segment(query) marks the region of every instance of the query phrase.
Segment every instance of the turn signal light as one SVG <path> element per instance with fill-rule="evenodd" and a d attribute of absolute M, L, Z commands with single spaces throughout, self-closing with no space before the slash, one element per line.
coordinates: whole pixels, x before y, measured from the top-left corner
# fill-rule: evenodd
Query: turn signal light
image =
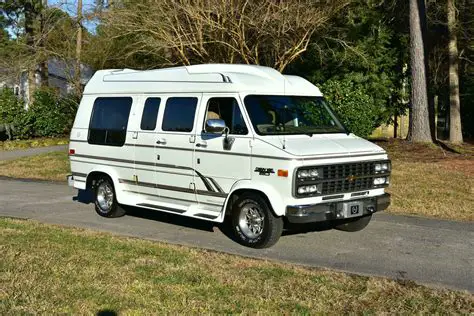
<path fill-rule="evenodd" d="M 278 169 L 277 175 L 280 177 L 288 177 L 288 170 Z"/>

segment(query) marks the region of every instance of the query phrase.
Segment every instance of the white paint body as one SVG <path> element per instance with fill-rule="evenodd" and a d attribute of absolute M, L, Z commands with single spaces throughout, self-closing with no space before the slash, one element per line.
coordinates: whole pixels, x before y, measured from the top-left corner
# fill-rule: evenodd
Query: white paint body
<path fill-rule="evenodd" d="M 285 216 L 286 206 L 320 204 L 323 197 L 296 198 L 293 193 L 293 180 L 296 168 L 303 166 L 313 166 L 388 159 L 386 152 L 376 145 L 352 134 L 316 134 L 311 137 L 307 135 L 261 136 L 255 132 L 243 104 L 243 99 L 250 94 L 277 95 L 322 96 L 319 89 L 303 78 L 283 75 L 274 69 L 259 66 L 241 65 L 211 64 L 146 71 L 124 70 L 104 70 L 96 72 L 85 88 L 71 134 L 70 148 L 76 152 L 70 157 L 75 189 L 85 189 L 88 175 L 92 172 L 104 172 L 113 179 L 118 203 L 141 207 L 145 204 L 161 211 L 181 210 L 182 215 L 220 222 L 224 220 L 226 206 L 232 193 L 238 190 L 256 190 L 262 192 L 268 199 L 276 216 Z M 128 123 L 125 145 L 121 147 L 88 144 L 88 131 L 94 100 L 98 97 L 113 97 L 133 97 L 133 102 Z M 249 133 L 245 135 L 235 135 L 235 141 L 231 150 L 224 150 L 222 144 L 224 136 L 217 136 L 206 140 L 202 133 L 208 98 L 217 97 L 234 97 L 238 102 Z M 189 133 L 169 132 L 161 130 L 163 114 L 167 98 L 189 96 L 198 98 L 198 102 L 193 130 Z M 160 97 L 161 101 L 155 130 L 144 132 L 139 129 L 146 97 Z M 206 194 L 208 190 L 194 170 L 212 179 L 222 188 L 223 194 Z M 267 177 L 253 171 L 260 167 L 273 169 L 275 173 Z M 369 190 L 365 197 L 379 196 L 385 192 L 383 188 Z M 288 171 L 288 177 L 280 177 L 276 174 L 279 169 Z M 338 201 L 351 200 L 351 192 L 347 192 Z M 167 186 L 184 188 L 183 191 L 162 189 Z M 167 140 L 165 145 L 155 144 L 161 138 Z M 138 182 L 153 184 L 148 186 L 138 186 Z M 190 169 L 174 169 L 173 166 L 186 167 Z M 201 143 L 205 143 L 206 147 L 196 147 Z"/>

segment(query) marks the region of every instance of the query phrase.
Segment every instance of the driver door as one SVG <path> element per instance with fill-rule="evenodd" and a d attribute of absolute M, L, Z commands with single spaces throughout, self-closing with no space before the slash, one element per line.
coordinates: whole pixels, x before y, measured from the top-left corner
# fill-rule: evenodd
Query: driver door
<path fill-rule="evenodd" d="M 252 137 L 242 110 L 240 99 L 237 94 L 214 94 L 204 95 L 201 105 L 202 104 L 199 115 L 201 124 L 196 135 L 194 167 L 196 172 L 195 177 L 195 182 L 197 198 L 199 203 L 217 206 L 222 206 L 231 188 L 235 182 L 241 179 L 250 179 L 251 175 L 251 152 L 250 141 Z M 205 123 L 207 119 L 220 119 L 224 120 L 229 130 L 228 135 L 231 146 L 224 146 L 225 135 L 208 133 L 205 130 Z"/>

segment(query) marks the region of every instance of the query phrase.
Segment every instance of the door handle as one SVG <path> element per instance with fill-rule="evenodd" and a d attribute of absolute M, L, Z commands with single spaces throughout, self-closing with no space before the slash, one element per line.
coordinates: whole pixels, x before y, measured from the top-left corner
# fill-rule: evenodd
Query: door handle
<path fill-rule="evenodd" d="M 207 147 L 207 143 L 205 142 L 201 142 L 203 143 L 198 143 L 197 142 L 196 147 L 206 148 Z"/>
<path fill-rule="evenodd" d="M 166 139 L 162 138 L 160 139 L 155 143 L 158 144 L 165 145 L 166 143 Z"/>

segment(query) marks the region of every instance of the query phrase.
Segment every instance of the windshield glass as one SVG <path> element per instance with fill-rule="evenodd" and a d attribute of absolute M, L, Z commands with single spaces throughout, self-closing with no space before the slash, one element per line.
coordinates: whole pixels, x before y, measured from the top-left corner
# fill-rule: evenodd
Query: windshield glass
<path fill-rule="evenodd" d="M 252 124 L 259 135 L 280 135 L 303 134 L 342 133 L 346 133 L 345 129 L 328 106 L 323 97 L 293 96 L 252 95 L 251 95 L 247 95 L 244 100 L 245 106 L 250 117 Z"/>

